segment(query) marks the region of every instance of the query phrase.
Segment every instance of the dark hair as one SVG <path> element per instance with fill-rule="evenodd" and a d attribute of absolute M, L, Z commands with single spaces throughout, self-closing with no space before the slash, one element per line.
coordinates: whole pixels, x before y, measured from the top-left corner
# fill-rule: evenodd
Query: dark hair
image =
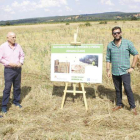
<path fill-rule="evenodd" d="M 112 34 L 113 32 L 113 31 L 119 29 L 120 31 L 121 32 L 122 32 L 121 28 L 118 26 L 114 26 L 116 27 L 112 28 Z"/>

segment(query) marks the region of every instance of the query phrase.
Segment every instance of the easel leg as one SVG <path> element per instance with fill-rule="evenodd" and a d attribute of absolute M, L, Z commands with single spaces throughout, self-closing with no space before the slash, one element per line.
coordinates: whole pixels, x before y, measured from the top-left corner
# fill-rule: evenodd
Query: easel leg
<path fill-rule="evenodd" d="M 76 84 L 73 84 L 73 94 L 75 97 L 76 93 Z"/>
<path fill-rule="evenodd" d="M 86 97 L 84 87 L 83 83 L 81 83 L 82 90 L 83 92 L 83 96 L 85 105 L 86 111 L 88 110 Z"/>
<path fill-rule="evenodd" d="M 81 83 L 79 83 L 79 84 L 79 90 L 81 90 L 82 92 Z"/>
<path fill-rule="evenodd" d="M 81 84 L 80 82 L 79 85 L 79 90 L 82 91 Z M 81 101 L 82 100 L 82 96 L 80 96 Z"/>
<path fill-rule="evenodd" d="M 74 103 L 74 99 L 76 94 L 76 84 L 73 83 L 73 101 Z"/>
<path fill-rule="evenodd" d="M 61 106 L 61 109 L 63 109 L 64 104 L 66 96 L 67 86 L 68 88 L 68 82 L 67 84 L 66 82 L 65 87 L 64 93 Z"/>

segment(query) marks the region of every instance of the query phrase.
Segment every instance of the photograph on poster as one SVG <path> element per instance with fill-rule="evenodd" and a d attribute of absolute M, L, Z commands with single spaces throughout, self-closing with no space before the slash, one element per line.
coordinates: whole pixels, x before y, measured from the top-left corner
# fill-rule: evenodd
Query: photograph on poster
<path fill-rule="evenodd" d="M 54 73 L 69 73 L 70 69 L 69 70 L 70 66 L 70 62 L 62 62 L 57 59 L 57 60 L 54 61 Z"/>
<path fill-rule="evenodd" d="M 92 66 L 97 66 L 98 68 L 98 55 L 86 55 L 82 58 L 80 58 L 80 61 L 84 63 L 94 65 Z"/>
<path fill-rule="evenodd" d="M 80 65 L 76 64 L 72 64 L 74 65 L 71 65 L 71 73 L 78 73 L 81 74 L 79 73 L 84 74 L 85 72 L 85 65 L 79 64 Z"/>

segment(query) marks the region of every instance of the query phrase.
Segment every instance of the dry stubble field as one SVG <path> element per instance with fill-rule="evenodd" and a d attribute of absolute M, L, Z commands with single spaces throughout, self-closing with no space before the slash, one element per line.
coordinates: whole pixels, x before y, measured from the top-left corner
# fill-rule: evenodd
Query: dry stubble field
<path fill-rule="evenodd" d="M 117 25 L 121 26 L 123 31 L 123 37 L 132 41 L 139 52 L 140 52 L 140 21 L 135 22 L 108 22 L 108 24 L 100 24 L 97 22 L 93 22 L 91 27 L 81 26 L 85 23 L 74 23 L 69 25 L 61 24 L 48 24 L 32 25 L 18 26 L 0 27 L 0 44 L 6 41 L 6 36 L 7 32 L 12 31 L 17 34 L 17 42 L 22 46 L 26 56 L 25 62 L 22 70 L 21 103 L 24 108 L 19 109 L 12 105 L 12 90 L 8 108 L 9 108 L 8 112 L 0 121 L 0 139 L 3 140 L 139 140 L 140 138 L 140 83 L 140 72 L 137 68 L 132 75 L 132 86 L 139 115 L 135 116 L 130 112 L 127 100 L 126 95 L 123 95 L 124 108 L 117 112 L 110 111 L 115 104 L 115 96 L 114 87 L 111 80 L 107 79 L 105 71 L 105 57 L 107 44 L 113 39 L 111 35 L 111 28 Z M 67 44 L 73 41 L 73 35 L 79 25 L 79 32 L 78 41 L 80 41 L 84 44 L 97 44 L 101 43 L 104 45 L 103 74 L 103 84 L 85 84 L 87 95 L 87 100 L 89 109 L 86 113 L 83 101 L 82 96 L 76 96 L 73 103 L 73 96 L 69 95 L 68 94 L 63 111 L 60 108 L 64 87 L 64 83 L 50 81 L 50 50 L 51 44 Z M 0 69 L 0 104 L 2 100 L 2 94 L 4 86 L 3 67 L 1 64 Z"/>

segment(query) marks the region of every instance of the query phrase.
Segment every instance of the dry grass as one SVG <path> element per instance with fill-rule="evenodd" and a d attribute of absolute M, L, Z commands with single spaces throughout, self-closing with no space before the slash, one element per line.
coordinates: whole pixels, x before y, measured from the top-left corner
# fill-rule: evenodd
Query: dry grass
<path fill-rule="evenodd" d="M 123 37 L 133 41 L 138 51 L 140 52 L 140 21 L 135 22 L 117 22 L 119 23 L 110 22 L 106 25 L 102 25 L 97 22 L 92 23 L 91 27 L 80 26 L 78 42 L 80 40 L 83 44 L 102 43 L 104 46 L 103 73 L 103 84 L 86 84 L 87 100 L 89 108 L 88 112 L 85 111 L 83 100 L 80 96 L 76 96 L 73 103 L 73 96 L 69 95 L 68 96 L 63 110 L 60 109 L 64 87 L 64 83 L 52 82 L 50 80 L 50 50 L 51 44 L 67 44 L 73 41 L 73 35 L 79 23 L 67 26 L 64 24 L 42 25 L 0 27 L 0 45 L 5 41 L 7 32 L 14 31 L 17 35 L 17 41 L 24 49 L 26 56 L 25 62 L 22 73 L 22 90 L 21 103 L 24 108 L 19 109 L 12 105 L 12 94 L 8 105 L 9 109 L 8 113 L 0 120 L 0 139 L 3 140 L 140 140 L 140 115 L 136 116 L 133 116 L 129 109 L 129 106 L 127 100 L 126 95 L 123 95 L 123 100 L 125 107 L 119 111 L 113 113 L 111 110 L 115 103 L 115 96 L 114 87 L 111 80 L 108 80 L 105 74 L 105 62 L 106 46 L 112 39 L 111 32 L 111 28 L 117 25 L 121 26 L 123 30 Z M 139 90 L 140 86 L 139 81 L 140 74 L 139 70 L 136 70 L 132 75 L 132 84 L 138 112 L 140 113 L 140 94 Z M 0 103 L 2 99 L 2 92 L 4 87 L 3 72 L 3 66 L 0 66 Z"/>

